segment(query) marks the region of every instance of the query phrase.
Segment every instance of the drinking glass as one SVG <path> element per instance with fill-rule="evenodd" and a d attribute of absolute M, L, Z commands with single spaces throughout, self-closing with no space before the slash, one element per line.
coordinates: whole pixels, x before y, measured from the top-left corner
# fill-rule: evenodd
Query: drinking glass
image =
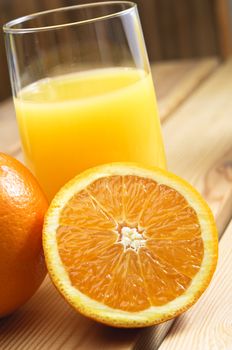
<path fill-rule="evenodd" d="M 25 162 L 38 179 L 49 199 L 70 179 L 85 169 L 104 163 L 119 162 L 137 162 L 147 165 L 165 168 L 165 156 L 153 84 L 147 55 L 136 4 L 126 1 L 110 1 L 105 2 L 65 7 L 33 14 L 10 21 L 4 27 L 7 54 L 15 107 Z"/>

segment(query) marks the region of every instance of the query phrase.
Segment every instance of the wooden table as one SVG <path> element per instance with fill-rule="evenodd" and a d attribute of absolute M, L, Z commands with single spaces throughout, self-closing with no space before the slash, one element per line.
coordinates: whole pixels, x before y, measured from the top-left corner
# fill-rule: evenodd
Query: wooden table
<path fill-rule="evenodd" d="M 185 178 L 199 190 L 208 202 L 215 214 L 220 236 L 221 236 L 218 268 L 210 286 L 199 302 L 183 315 L 162 325 L 136 330 L 128 330 L 116 329 L 97 324 L 77 314 L 63 301 L 47 278 L 35 296 L 21 309 L 10 317 L 0 321 L 0 350 L 56 350 L 60 349 L 69 350 L 79 349 L 84 350 L 153 350 L 157 349 L 162 350 L 205 350 L 232 349 L 232 261 L 231 257 L 232 247 L 232 210 L 232 59 L 222 63 L 213 57 L 208 59 L 162 63 L 152 66 L 152 72 L 154 76 L 169 167 L 170 170 Z M 0 105 L 0 149 L 22 160 L 22 158 L 11 100 Z"/>

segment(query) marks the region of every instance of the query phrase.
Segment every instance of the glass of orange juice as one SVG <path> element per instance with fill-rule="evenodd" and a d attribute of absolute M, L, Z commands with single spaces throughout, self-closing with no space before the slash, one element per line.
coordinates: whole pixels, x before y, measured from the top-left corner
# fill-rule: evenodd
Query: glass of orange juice
<path fill-rule="evenodd" d="M 4 26 L 7 53 L 17 119 L 20 132 L 25 162 L 36 176 L 50 200 L 63 184 L 80 172 L 88 168 L 99 164 L 118 161 L 135 162 L 165 168 L 166 163 L 154 89 L 148 60 L 136 4 L 126 1 L 110 1 L 62 8 L 33 14 L 11 21 Z"/>

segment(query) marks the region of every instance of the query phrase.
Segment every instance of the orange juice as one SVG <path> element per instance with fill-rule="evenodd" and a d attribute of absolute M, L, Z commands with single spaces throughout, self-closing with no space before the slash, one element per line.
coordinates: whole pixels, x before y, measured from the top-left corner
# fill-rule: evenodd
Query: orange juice
<path fill-rule="evenodd" d="M 138 162 L 148 165 L 153 165 L 165 168 L 165 158 L 160 126 L 151 75 L 144 71 L 130 68 L 112 68 L 108 69 L 94 70 L 51 78 L 41 80 L 23 89 L 15 100 L 15 105 L 25 159 L 27 164 L 37 177 L 50 200 L 63 184 L 82 171 L 88 168 L 99 164 L 118 161 L 127 161 Z"/>

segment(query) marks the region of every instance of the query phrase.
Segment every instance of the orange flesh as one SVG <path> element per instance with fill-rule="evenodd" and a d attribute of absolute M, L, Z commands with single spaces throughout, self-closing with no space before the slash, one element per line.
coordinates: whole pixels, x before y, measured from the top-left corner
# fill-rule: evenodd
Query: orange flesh
<path fill-rule="evenodd" d="M 85 189 L 73 196 L 63 209 L 60 218 L 60 224 L 57 230 L 57 238 L 59 254 L 73 286 L 89 297 L 113 308 L 131 312 L 142 311 L 153 305 L 158 306 L 163 305 L 185 292 L 201 265 L 203 257 L 203 244 L 199 222 L 195 212 L 182 195 L 175 190 L 165 185 L 158 185 L 155 180 L 129 175 L 127 176 L 109 176 L 95 181 Z M 145 241 L 145 245 L 138 248 L 125 247 L 122 243 L 122 227 L 135 228 Z"/>

